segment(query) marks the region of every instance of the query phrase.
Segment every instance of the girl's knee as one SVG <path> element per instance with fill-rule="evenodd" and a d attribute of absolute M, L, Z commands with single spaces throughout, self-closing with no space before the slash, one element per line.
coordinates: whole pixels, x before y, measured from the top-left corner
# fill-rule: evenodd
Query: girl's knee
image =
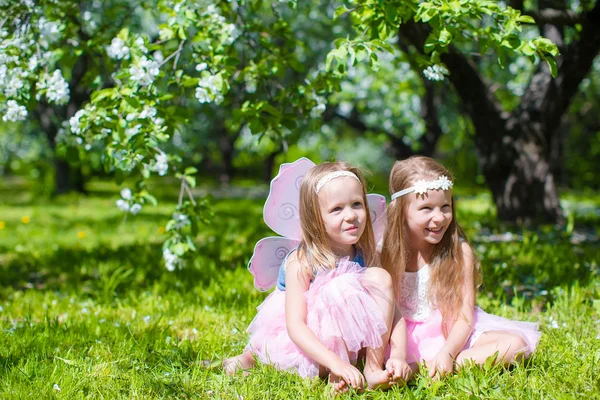
<path fill-rule="evenodd" d="M 382 286 L 387 288 L 391 288 L 393 284 L 392 279 L 389 273 L 385 269 L 378 267 L 372 267 L 367 269 L 365 273 L 367 278 L 374 283 L 375 283 L 381 287 Z"/>

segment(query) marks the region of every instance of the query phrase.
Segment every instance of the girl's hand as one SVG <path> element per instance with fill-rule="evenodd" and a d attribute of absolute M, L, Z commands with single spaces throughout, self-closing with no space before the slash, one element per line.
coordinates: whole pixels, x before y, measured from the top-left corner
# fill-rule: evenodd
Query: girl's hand
<path fill-rule="evenodd" d="M 390 358 L 386 363 L 386 370 L 390 375 L 390 383 L 395 383 L 401 381 L 405 383 L 409 380 L 412 375 L 412 371 L 405 359 Z"/>
<path fill-rule="evenodd" d="M 330 373 L 337 376 L 341 378 L 350 386 L 357 390 L 361 391 L 364 389 L 364 385 L 365 381 L 363 376 L 359 370 L 351 364 L 344 361 L 340 359 L 340 360 L 333 364 L 330 369 Z"/>
<path fill-rule="evenodd" d="M 446 375 L 452 372 L 454 365 L 454 361 L 450 354 L 446 351 L 442 350 L 436 355 L 434 359 L 426 362 L 429 372 L 429 376 L 433 378 L 436 373 L 440 376 Z"/>

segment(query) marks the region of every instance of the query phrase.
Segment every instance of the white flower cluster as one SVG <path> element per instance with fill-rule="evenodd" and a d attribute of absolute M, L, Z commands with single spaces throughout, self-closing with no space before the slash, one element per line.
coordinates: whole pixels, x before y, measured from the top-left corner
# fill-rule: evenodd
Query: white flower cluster
<path fill-rule="evenodd" d="M 153 83 L 155 78 L 160 72 L 159 67 L 159 63 L 144 56 L 137 62 L 133 64 L 129 69 L 129 73 L 131 74 L 131 80 L 138 82 L 142 86 L 147 86 Z"/>
<path fill-rule="evenodd" d="M 152 166 L 152 170 L 156 172 L 161 176 L 163 176 L 167 174 L 168 168 L 167 156 L 166 154 L 161 152 L 156 155 L 154 165 Z"/>
<path fill-rule="evenodd" d="M 40 43 L 43 47 L 47 48 L 49 44 L 56 42 L 60 38 L 61 34 L 59 22 L 51 21 L 44 17 L 41 17 L 38 21 L 38 25 L 40 33 Z"/>
<path fill-rule="evenodd" d="M 3 59 L 2 55 L 0 55 L 0 91 L 3 91 L 6 97 L 17 97 L 18 91 L 24 87 L 26 83 L 22 80 L 28 77 L 28 73 L 22 69 L 18 67 L 9 69 L 9 67 L 2 62 L 4 61 L 8 63 L 12 57 L 4 57 L 4 60 Z"/>
<path fill-rule="evenodd" d="M 449 74 L 449 72 L 444 66 L 435 64 L 437 65 L 430 66 L 423 70 L 423 73 L 427 79 L 436 81 L 440 81 L 444 80 L 445 76 Z"/>
<path fill-rule="evenodd" d="M 111 45 L 107 49 L 107 53 L 110 58 L 119 60 L 124 59 L 129 59 L 130 54 L 130 50 L 122 39 L 116 37 L 111 41 Z"/>
<path fill-rule="evenodd" d="M 25 107 L 21 105 L 19 105 L 16 101 L 11 99 L 7 101 L 5 111 L 3 117 L 2 115 L 2 120 L 6 122 L 9 121 L 15 122 L 18 121 L 24 121 L 27 115 L 27 111 Z"/>
<path fill-rule="evenodd" d="M 139 48 L 142 53 L 146 54 L 148 51 L 147 47 L 145 46 L 145 42 L 143 38 L 142 37 L 138 37 L 135 42 L 135 45 Z"/>
<path fill-rule="evenodd" d="M 224 96 L 221 92 L 222 86 L 222 82 L 220 77 L 216 75 L 211 75 L 209 74 L 201 78 L 196 89 L 195 97 L 197 98 L 200 103 L 208 103 L 213 101 L 217 104 L 219 104 L 224 100 Z"/>
<path fill-rule="evenodd" d="M 51 76 L 44 75 L 40 81 L 36 85 L 36 89 L 41 90 L 46 89 L 46 97 L 49 102 L 53 102 L 60 105 L 66 104 L 69 100 L 70 96 L 70 92 L 68 84 L 64 78 L 60 69 L 56 69 Z"/>
<path fill-rule="evenodd" d="M 186 214 L 178 213 L 174 213 L 172 217 L 173 220 L 176 221 L 175 227 L 176 229 L 180 229 L 191 224 L 191 222 L 189 218 Z"/>
<path fill-rule="evenodd" d="M 72 133 L 77 134 L 81 133 L 82 132 L 81 127 L 81 118 L 86 115 L 86 111 L 83 109 L 79 109 L 74 115 L 74 116 L 69 119 L 69 126 Z"/>
<path fill-rule="evenodd" d="M 122 199 L 117 200 L 116 203 L 117 207 L 124 212 L 128 212 L 135 215 L 141 211 L 142 207 L 140 204 L 136 203 L 131 204 L 132 202 L 132 192 L 129 188 L 125 188 L 120 191 Z"/>
<path fill-rule="evenodd" d="M 226 18 L 219 14 L 219 9 L 213 4 L 207 6 L 203 14 L 201 15 L 208 17 L 209 26 L 215 27 L 214 29 L 220 37 L 220 42 L 226 45 L 231 45 L 237 38 L 240 34 L 235 25 L 227 23 Z"/>
<path fill-rule="evenodd" d="M 177 267 L 181 267 L 182 263 L 182 262 L 177 255 L 173 253 L 167 248 L 168 249 L 164 249 L 163 253 L 163 257 L 165 261 L 165 265 L 168 271 L 174 271 Z"/>
<path fill-rule="evenodd" d="M 418 180 L 413 187 L 415 193 L 420 194 L 425 194 L 429 190 L 439 190 L 437 189 L 447 190 L 453 186 L 453 184 L 446 176 L 442 175 L 438 179 L 434 181 Z"/>

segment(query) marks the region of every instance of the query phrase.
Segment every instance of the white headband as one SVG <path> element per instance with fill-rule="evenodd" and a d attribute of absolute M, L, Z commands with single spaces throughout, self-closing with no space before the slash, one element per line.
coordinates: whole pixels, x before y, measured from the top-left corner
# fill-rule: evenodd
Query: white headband
<path fill-rule="evenodd" d="M 322 177 L 318 182 L 315 191 L 318 194 L 322 187 L 327 183 L 336 178 L 341 177 L 352 177 L 358 181 L 360 182 L 360 179 L 353 173 L 349 171 L 343 170 L 341 171 L 337 171 L 331 172 Z"/>
<path fill-rule="evenodd" d="M 416 192 L 418 194 L 425 194 L 429 190 L 439 190 L 437 189 L 447 190 L 453 187 L 453 182 L 450 181 L 446 176 L 442 175 L 436 180 L 432 181 L 418 180 L 414 186 L 410 187 L 394 193 L 391 197 L 392 202 L 397 198 L 412 192 Z"/>

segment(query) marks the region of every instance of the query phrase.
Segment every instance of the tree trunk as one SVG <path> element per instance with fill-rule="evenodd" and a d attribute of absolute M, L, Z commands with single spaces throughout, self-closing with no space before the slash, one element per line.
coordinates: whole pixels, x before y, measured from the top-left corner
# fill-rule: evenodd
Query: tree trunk
<path fill-rule="evenodd" d="M 500 220 L 519 223 L 542 222 L 564 224 L 551 164 L 552 146 L 556 140 L 562 117 L 570 104 L 580 82 L 590 70 L 593 60 L 600 50 L 600 8 L 597 2 L 592 11 L 582 16 L 583 26 L 578 38 L 562 51 L 557 79 L 551 78 L 548 68 L 543 64 L 533 76 L 519 107 L 511 113 L 503 111 L 489 88 L 484 82 L 474 63 L 461 53 L 452 48 L 440 58 L 450 71 L 449 79 L 459 95 L 476 131 L 475 138 L 479 163 L 493 196 Z M 408 40 L 423 54 L 424 44 L 429 32 L 429 27 L 422 23 L 407 22 L 401 25 L 399 35 L 402 40 Z M 546 20 L 542 28 L 544 33 L 562 44 L 561 30 Z"/>
<path fill-rule="evenodd" d="M 90 62 L 90 54 L 85 54 L 79 58 L 73 68 L 72 75 L 69 85 L 71 94 L 69 103 L 65 106 L 54 106 L 44 102 L 39 102 L 36 107 L 35 114 L 40 126 L 46 136 L 54 154 L 55 176 L 55 187 L 53 193 L 59 195 L 74 190 L 80 193 L 86 193 L 85 184 L 85 179 L 80 167 L 74 167 L 66 160 L 58 158 L 55 151 L 57 134 L 62 125 L 62 123 L 70 118 L 82 107 L 85 102 L 89 100 L 89 89 L 80 83 L 88 69 Z"/>
<path fill-rule="evenodd" d="M 226 128 L 222 127 L 219 134 L 219 146 L 221 153 L 221 167 L 220 180 L 222 186 L 227 187 L 230 183 L 235 174 L 235 169 L 233 165 L 234 151 L 234 146 L 235 142 L 239 136 L 241 130 L 234 134 L 231 134 Z"/>
<path fill-rule="evenodd" d="M 272 152 L 268 154 L 264 161 L 264 172 L 263 179 L 265 183 L 269 183 L 273 177 L 273 173 L 275 166 L 275 159 L 283 150 L 283 146 L 280 146 L 277 150 Z"/>

